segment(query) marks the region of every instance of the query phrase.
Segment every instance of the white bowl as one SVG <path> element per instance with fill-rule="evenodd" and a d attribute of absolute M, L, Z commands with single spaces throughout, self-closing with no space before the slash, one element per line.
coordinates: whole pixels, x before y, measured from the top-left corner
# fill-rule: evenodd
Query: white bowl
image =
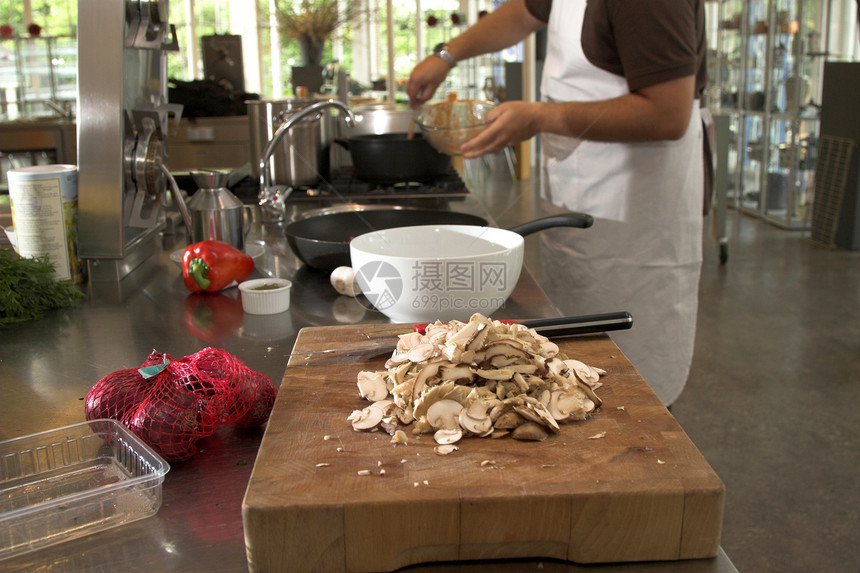
<path fill-rule="evenodd" d="M 290 291 L 292 284 L 289 280 L 278 278 L 264 278 L 245 281 L 239 284 L 243 308 L 246 313 L 260 315 L 281 313 L 289 309 L 290 303 Z"/>
<path fill-rule="evenodd" d="M 428 225 L 387 229 L 361 235 L 350 242 L 351 263 L 364 296 L 381 312 L 395 322 L 431 322 L 437 320 L 467 320 L 475 312 L 489 315 L 501 308 L 517 284 L 522 266 L 524 246 L 523 236 L 515 232 L 497 228 L 467 225 Z"/>

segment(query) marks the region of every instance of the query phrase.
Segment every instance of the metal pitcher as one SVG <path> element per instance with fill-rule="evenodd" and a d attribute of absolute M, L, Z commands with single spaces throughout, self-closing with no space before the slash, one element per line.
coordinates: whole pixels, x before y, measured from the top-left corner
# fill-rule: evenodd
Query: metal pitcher
<path fill-rule="evenodd" d="M 228 173 L 212 170 L 198 170 L 191 172 L 192 177 L 199 188 L 187 203 L 188 221 L 192 242 L 207 240 L 219 240 L 230 244 L 240 250 L 244 249 L 246 236 L 250 230 L 253 218 L 252 205 L 246 205 L 226 188 Z"/>

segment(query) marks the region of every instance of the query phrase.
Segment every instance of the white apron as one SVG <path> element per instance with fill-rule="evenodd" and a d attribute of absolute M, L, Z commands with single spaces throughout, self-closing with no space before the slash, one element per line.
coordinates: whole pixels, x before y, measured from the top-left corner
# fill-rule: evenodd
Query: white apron
<path fill-rule="evenodd" d="M 686 134 L 678 141 L 627 144 L 594 142 L 548 134 L 541 134 L 543 209 L 548 215 L 568 210 L 585 212 L 595 216 L 595 224 L 587 230 L 557 229 L 541 232 L 542 273 L 546 292 L 563 314 L 569 315 L 628 310 L 634 317 L 632 330 L 612 333 L 611 337 L 667 406 L 679 396 L 687 379 L 693 351 L 701 261 L 703 181 L 701 120 L 696 100 Z M 582 51 L 580 37 L 586 0 L 554 1 L 548 26 L 548 44 L 541 88 L 544 99 L 551 101 L 597 101 L 629 94 L 625 79 L 591 65 Z"/>

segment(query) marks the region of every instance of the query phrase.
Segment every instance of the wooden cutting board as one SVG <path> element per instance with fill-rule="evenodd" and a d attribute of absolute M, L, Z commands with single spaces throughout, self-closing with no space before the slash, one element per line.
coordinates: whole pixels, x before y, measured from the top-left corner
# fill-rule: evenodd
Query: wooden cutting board
<path fill-rule="evenodd" d="M 472 437 L 461 440 L 458 451 L 446 456 L 435 455 L 432 435 L 410 438 L 407 445 L 393 445 L 385 432 L 355 433 L 346 416 L 368 404 L 357 395 L 356 376 L 361 369 L 380 369 L 391 352 L 301 355 L 306 352 L 391 342 L 409 327 L 400 324 L 304 328 L 299 335 L 256 459 L 242 507 L 249 567 L 254 572 L 306 571 L 337 572 L 387 571 L 422 562 L 534 557 L 562 559 L 582 563 L 691 559 L 716 556 L 719 548 L 725 492 L 723 483 L 616 345 L 605 335 L 580 337 L 559 343 L 563 353 L 608 371 L 598 392 L 604 406 L 586 421 L 563 425 L 560 433 L 540 443 Z"/>

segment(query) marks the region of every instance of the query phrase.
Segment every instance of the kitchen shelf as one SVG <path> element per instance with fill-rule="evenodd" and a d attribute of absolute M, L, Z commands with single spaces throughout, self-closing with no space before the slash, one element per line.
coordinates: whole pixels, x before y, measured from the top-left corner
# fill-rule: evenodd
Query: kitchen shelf
<path fill-rule="evenodd" d="M 74 36 L 25 36 L 0 39 L 0 118 L 11 119 L 59 115 L 44 102 L 51 101 L 61 108 L 66 105 L 73 109 L 77 95 L 77 42 Z"/>
<path fill-rule="evenodd" d="M 808 211 L 811 206 L 810 186 L 814 170 L 818 136 L 821 84 L 824 60 L 821 46 L 827 45 L 816 23 L 823 21 L 827 3 L 820 0 L 720 0 L 709 3 L 709 18 L 717 22 L 715 37 L 709 40 L 710 81 L 706 94 L 706 103 L 715 115 L 724 117 L 729 125 L 730 141 L 716 143 L 728 145 L 728 174 L 723 188 L 716 191 L 723 194 L 729 206 L 783 228 L 800 229 L 808 227 Z"/>

